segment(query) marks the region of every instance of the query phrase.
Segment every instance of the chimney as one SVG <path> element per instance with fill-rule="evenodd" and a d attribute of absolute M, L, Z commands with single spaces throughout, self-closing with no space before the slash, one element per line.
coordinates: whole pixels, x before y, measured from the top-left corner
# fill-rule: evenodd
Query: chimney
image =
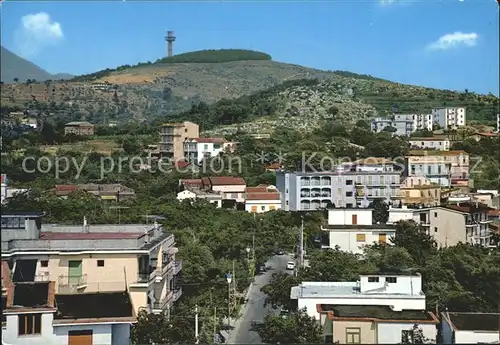
<path fill-rule="evenodd" d="M 88 225 L 86 216 L 84 216 L 83 221 L 83 232 L 86 233 L 88 232 Z"/>

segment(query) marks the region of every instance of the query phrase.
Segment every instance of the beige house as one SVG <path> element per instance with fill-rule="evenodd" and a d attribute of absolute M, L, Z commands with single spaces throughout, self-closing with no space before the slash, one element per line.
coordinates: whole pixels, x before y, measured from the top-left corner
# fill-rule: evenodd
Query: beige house
<path fill-rule="evenodd" d="M 186 140 L 199 137 L 199 127 L 197 124 L 187 121 L 180 123 L 167 123 L 162 125 L 160 129 L 160 137 L 159 148 L 160 154 L 164 157 L 170 158 L 175 161 L 184 160 L 184 143 Z"/>
<path fill-rule="evenodd" d="M 182 267 L 182 262 L 175 259 L 176 251 L 174 235 L 165 232 L 159 224 L 119 225 L 87 225 L 85 219 L 82 225 L 71 226 L 57 225 L 41 225 L 41 216 L 36 214 L 10 215 L 2 215 L 2 260 L 8 260 L 12 267 L 12 279 L 13 283 L 35 281 L 55 281 L 55 292 L 61 294 L 121 291 L 128 290 L 135 312 L 144 307 L 150 311 L 168 311 L 183 292 L 176 282 L 176 277 Z"/>
<path fill-rule="evenodd" d="M 202 188 L 203 190 L 221 194 L 223 199 L 235 200 L 237 202 L 242 203 L 245 201 L 245 197 L 246 183 L 244 179 L 239 177 L 220 176 L 202 177 Z"/>
<path fill-rule="evenodd" d="M 201 199 L 205 200 L 214 205 L 218 208 L 222 208 L 222 195 L 219 193 L 208 192 L 198 189 L 192 188 L 194 189 L 186 189 L 178 193 L 177 194 L 177 200 L 181 202 L 185 200 L 190 200 Z"/>
<path fill-rule="evenodd" d="M 127 200 L 133 198 L 135 194 L 134 190 L 130 188 L 120 184 L 82 184 L 80 185 L 55 185 L 54 191 L 56 195 L 62 197 L 66 197 L 73 192 L 78 190 L 82 190 L 87 192 L 103 200 L 113 200 L 118 202 Z"/>
<path fill-rule="evenodd" d="M 444 151 L 449 151 L 450 149 L 451 142 L 448 138 L 444 137 L 411 137 L 409 140 L 411 149 L 424 149 Z"/>
<path fill-rule="evenodd" d="M 437 335 L 437 325 L 439 321 L 433 313 L 421 310 L 394 310 L 390 306 L 380 305 L 323 305 L 317 305 L 317 309 L 320 314 L 320 320 L 325 338 L 325 343 L 356 344 L 396 344 L 407 343 L 403 340 L 410 335 L 415 324 L 422 330 L 425 337 L 436 341 Z"/>
<path fill-rule="evenodd" d="M 88 122 L 82 121 L 84 122 L 71 122 L 66 124 L 65 127 L 65 135 L 69 135 L 69 134 L 81 136 L 90 136 L 94 135 L 94 125 Z"/>
<path fill-rule="evenodd" d="M 438 184 L 433 183 L 427 178 L 423 176 L 411 176 L 403 180 L 400 190 L 403 195 L 403 204 L 407 205 L 411 205 L 434 206 L 440 205 L 441 199 L 441 188 Z"/>
<path fill-rule="evenodd" d="M 480 203 L 468 203 L 460 203 L 456 205 L 448 205 L 445 207 L 433 207 L 425 209 L 419 209 L 414 211 L 413 219 L 427 229 L 428 233 L 433 236 L 439 247 L 454 246 L 460 242 L 479 245 L 489 247 L 491 234 L 488 225 L 492 221 L 487 217 L 490 210 L 487 206 Z"/>
<path fill-rule="evenodd" d="M 260 185 L 256 187 L 247 187 L 245 191 L 245 211 L 253 213 L 261 213 L 269 211 L 281 209 L 281 202 L 279 190 L 275 186 L 267 185 Z"/>

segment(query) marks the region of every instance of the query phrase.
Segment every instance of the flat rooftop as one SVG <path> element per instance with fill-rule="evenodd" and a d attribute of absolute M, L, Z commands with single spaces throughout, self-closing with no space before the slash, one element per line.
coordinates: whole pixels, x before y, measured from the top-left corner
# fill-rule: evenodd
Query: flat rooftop
<path fill-rule="evenodd" d="M 381 224 L 359 225 L 352 225 L 348 224 L 344 225 L 337 225 L 323 224 L 322 227 L 323 230 L 339 230 L 345 229 L 350 230 L 354 230 L 358 229 L 363 230 L 363 229 L 370 230 L 381 230 L 395 231 L 395 225 L 391 224 Z"/>
<path fill-rule="evenodd" d="M 483 331 L 500 332 L 500 313 L 479 313 L 473 312 L 469 313 L 463 312 L 452 312 L 448 313 L 441 313 L 448 316 L 453 325 L 457 330 L 470 331 Z"/>
<path fill-rule="evenodd" d="M 363 318 L 384 321 L 406 321 L 410 322 L 417 321 L 430 321 L 438 323 L 438 321 L 433 314 L 426 311 L 416 310 L 410 310 L 394 311 L 388 306 L 379 306 L 349 305 L 339 305 L 321 304 L 320 307 L 322 312 L 333 312 L 333 317 L 346 318 Z"/>
<path fill-rule="evenodd" d="M 381 292 L 361 293 L 359 284 L 355 282 L 339 282 L 317 283 L 310 283 L 304 282 L 299 286 L 295 286 L 291 288 L 290 299 L 307 298 L 327 298 L 350 297 L 357 297 L 359 298 L 368 297 L 372 298 L 376 296 L 382 296 L 385 298 L 425 298 L 425 294 L 413 295 L 402 293 L 387 293 Z"/>
<path fill-rule="evenodd" d="M 104 239 L 137 239 L 144 235 L 144 233 L 78 233 L 72 232 L 68 233 L 52 232 L 43 232 L 39 235 L 41 240 L 76 240 L 91 239 L 95 240 Z"/>

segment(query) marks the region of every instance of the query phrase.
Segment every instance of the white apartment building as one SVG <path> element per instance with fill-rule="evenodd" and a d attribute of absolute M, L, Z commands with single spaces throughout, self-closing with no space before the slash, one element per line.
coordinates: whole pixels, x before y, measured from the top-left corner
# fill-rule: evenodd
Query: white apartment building
<path fill-rule="evenodd" d="M 409 136 L 413 133 L 417 131 L 426 130 L 432 131 L 433 127 L 433 118 L 432 114 L 394 114 L 388 118 L 382 118 L 378 117 L 372 120 L 371 127 L 373 131 L 377 133 L 383 131 L 387 127 L 392 127 L 396 129 L 395 135 L 405 136 Z"/>
<path fill-rule="evenodd" d="M 500 114 L 497 114 L 496 117 L 496 132 L 499 133 L 500 133 Z"/>
<path fill-rule="evenodd" d="M 346 209 L 332 209 L 328 210 L 328 224 L 321 227 L 322 233 L 322 248 L 334 248 L 339 247 L 340 250 L 357 254 L 362 254 L 364 246 L 376 243 L 385 243 L 390 244 L 389 239 L 395 235 L 395 226 L 386 224 L 373 224 L 372 215 L 374 209 L 358 208 Z"/>
<path fill-rule="evenodd" d="M 438 124 L 442 128 L 446 130 L 464 126 L 466 125 L 466 107 L 444 107 L 442 108 L 436 108 L 432 109 L 433 122 Z"/>
<path fill-rule="evenodd" d="M 442 344 L 496 344 L 500 343 L 500 313 L 456 312 L 441 312 L 442 319 L 441 326 Z"/>
<path fill-rule="evenodd" d="M 410 209 L 405 206 L 400 207 L 402 208 L 389 208 L 389 217 L 387 222 L 388 224 L 392 224 L 396 223 L 400 221 L 408 221 L 413 220 L 414 210 L 415 209 Z"/>
<path fill-rule="evenodd" d="M 413 137 L 409 139 L 411 149 L 426 149 L 444 151 L 449 151 L 451 143 L 448 138 L 428 137 Z"/>
<path fill-rule="evenodd" d="M 187 161 L 195 163 L 200 163 L 203 159 L 216 157 L 225 152 L 234 152 L 235 148 L 235 143 L 229 142 L 223 138 L 192 138 L 184 141 L 184 154 Z"/>
<path fill-rule="evenodd" d="M 291 288 L 290 298 L 297 301 L 297 305 L 298 309 L 305 308 L 308 315 L 319 320 L 320 314 L 317 307 L 319 305 L 352 305 L 375 306 L 391 306 L 394 311 L 411 310 L 425 310 L 426 306 L 425 299 L 425 295 L 422 290 L 422 279 L 420 274 L 411 272 L 407 273 L 396 272 L 386 273 L 381 272 L 371 275 L 361 275 L 359 281 L 355 282 L 303 282 L 299 285 Z"/>

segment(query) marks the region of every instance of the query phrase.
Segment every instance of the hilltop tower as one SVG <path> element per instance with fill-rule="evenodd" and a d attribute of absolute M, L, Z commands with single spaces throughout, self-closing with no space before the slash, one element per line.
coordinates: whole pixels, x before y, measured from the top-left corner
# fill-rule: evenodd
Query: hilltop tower
<path fill-rule="evenodd" d="M 173 54 L 173 43 L 176 39 L 176 37 L 174 35 L 174 31 L 167 31 L 167 35 L 165 36 L 165 40 L 167 43 L 167 57 L 171 57 Z"/>

